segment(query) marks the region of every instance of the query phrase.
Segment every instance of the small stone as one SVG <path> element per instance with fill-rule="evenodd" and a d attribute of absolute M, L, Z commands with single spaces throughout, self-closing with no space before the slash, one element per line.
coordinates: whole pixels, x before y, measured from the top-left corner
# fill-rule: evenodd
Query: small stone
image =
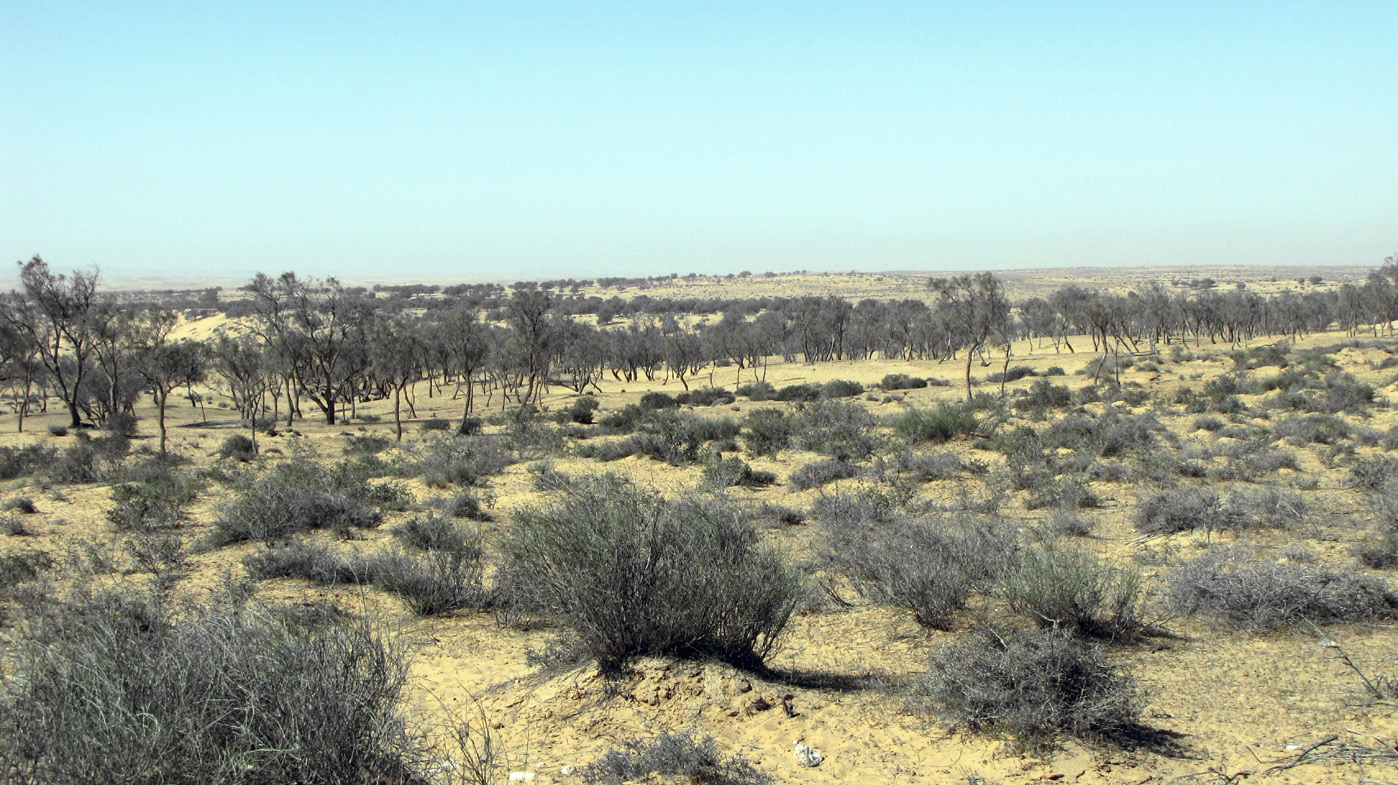
<path fill-rule="evenodd" d="M 824 755 L 814 748 L 798 742 L 794 742 L 794 757 L 799 764 L 806 767 L 814 767 L 818 766 L 824 761 Z"/>
<path fill-rule="evenodd" d="M 560 775 L 566 777 L 570 777 L 576 775 L 578 770 L 576 766 L 572 765 L 566 765 L 561 768 Z"/>
<path fill-rule="evenodd" d="M 511 772 L 508 776 L 508 780 L 512 782 L 520 782 L 529 781 L 535 778 L 535 773 L 531 772 L 522 772 Z"/>

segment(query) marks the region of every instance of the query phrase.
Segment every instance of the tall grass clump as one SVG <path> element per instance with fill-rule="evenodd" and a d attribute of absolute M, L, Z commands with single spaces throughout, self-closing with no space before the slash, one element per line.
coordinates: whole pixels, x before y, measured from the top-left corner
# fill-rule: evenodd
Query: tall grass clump
<path fill-rule="evenodd" d="M 0 766 L 10 783 L 285 783 L 423 783 L 427 775 L 425 744 L 407 731 L 399 698 L 407 675 L 403 651 L 366 622 L 291 623 L 270 610 L 229 607 L 200 608 L 175 615 L 154 598 L 112 593 L 48 608 L 35 621 L 30 639 L 15 652 L 13 678 L 0 685 Z"/>
<path fill-rule="evenodd" d="M 931 409 L 910 409 L 887 418 L 886 424 L 893 428 L 899 435 L 910 442 L 946 442 L 960 435 L 975 433 L 979 426 L 979 421 L 973 413 L 960 405 L 941 404 Z"/>
<path fill-rule="evenodd" d="M 771 651 L 802 594 L 798 577 L 776 552 L 759 544 L 757 533 L 734 503 L 723 499 L 684 498 L 669 500 L 620 478 L 607 476 L 576 481 L 546 505 L 517 511 L 514 526 L 502 543 L 504 562 L 496 587 L 504 599 L 522 610 L 554 618 L 572 633 L 604 673 L 617 673 L 630 658 L 647 654 L 714 658 L 743 667 L 759 667 Z"/>

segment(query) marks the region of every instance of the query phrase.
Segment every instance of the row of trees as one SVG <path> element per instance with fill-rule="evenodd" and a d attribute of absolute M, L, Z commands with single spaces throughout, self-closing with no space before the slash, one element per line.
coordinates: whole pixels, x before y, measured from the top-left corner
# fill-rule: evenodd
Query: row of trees
<path fill-rule="evenodd" d="M 962 362 L 969 396 L 973 362 L 1009 354 L 1009 344 L 1027 338 L 1062 351 L 1141 352 L 1180 342 L 1236 345 L 1264 336 L 1296 336 L 1332 328 L 1392 333 L 1398 314 L 1398 257 L 1391 257 L 1361 285 L 1266 297 L 1244 290 L 1173 293 L 1157 285 L 1121 296 L 1072 286 L 1011 306 L 1001 281 L 990 273 L 929 280 L 927 298 L 887 301 L 808 297 L 716 302 L 717 315 L 636 311 L 621 325 L 608 312 L 589 322 L 571 312 L 568 301 L 538 286 L 516 286 L 502 301 L 495 286 L 466 287 L 457 298 L 437 297 L 432 308 L 417 308 L 416 289 L 395 298 L 287 273 L 275 278 L 260 274 L 246 288 L 248 296 L 229 308 L 241 327 L 206 341 L 172 341 L 177 312 L 103 296 L 96 271 L 55 275 L 38 255 L 20 266 L 20 288 L 0 301 L 0 375 L 19 420 L 57 397 L 75 425 L 132 419 L 138 396 L 149 394 L 158 408 L 162 450 L 166 442 L 165 411 L 170 397 L 182 388 L 196 402 L 195 385 L 209 381 L 226 393 L 256 434 L 257 419 L 303 417 L 309 404 L 331 425 L 368 400 L 392 398 L 400 439 L 404 407 L 415 418 L 418 390 L 458 401 L 465 418 L 484 405 L 528 411 L 550 385 L 584 393 L 609 375 L 620 381 L 676 381 L 686 388 L 694 377 L 730 367 L 735 383 L 762 375 L 772 358 L 810 363 L 877 357 Z"/>

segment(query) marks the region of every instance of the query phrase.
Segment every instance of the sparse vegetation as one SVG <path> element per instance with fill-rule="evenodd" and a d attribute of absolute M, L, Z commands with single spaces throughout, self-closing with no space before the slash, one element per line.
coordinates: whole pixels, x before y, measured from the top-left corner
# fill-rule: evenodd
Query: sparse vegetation
<path fill-rule="evenodd" d="M 755 530 L 732 502 L 691 498 L 665 500 L 617 478 L 603 477 L 576 483 L 547 505 L 517 512 L 515 526 L 502 543 L 505 559 L 500 582 L 504 598 L 525 610 L 549 616 L 568 628 L 604 672 L 615 673 L 632 657 L 647 654 L 712 657 L 746 667 L 758 667 L 776 643 L 800 595 L 798 578 L 779 556 L 758 543 Z"/>
<path fill-rule="evenodd" d="M 1122 736 L 1138 726 L 1143 701 L 1133 679 L 1109 661 L 1101 648 L 1072 636 L 1067 630 L 1051 629 L 1036 632 L 984 625 L 972 635 L 940 647 L 931 655 L 928 675 L 916 691 L 915 703 L 955 725 L 973 732 L 1009 736 L 1021 750 L 1045 747 L 1060 734 L 1089 739 Z"/>

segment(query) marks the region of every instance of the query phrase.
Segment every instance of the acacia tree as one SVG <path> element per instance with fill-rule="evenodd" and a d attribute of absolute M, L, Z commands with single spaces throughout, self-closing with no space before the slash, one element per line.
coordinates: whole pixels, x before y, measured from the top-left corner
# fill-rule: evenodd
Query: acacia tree
<path fill-rule="evenodd" d="M 973 356 L 985 346 L 987 340 L 998 331 L 1007 332 L 1011 315 L 1010 304 L 1000 280 L 989 272 L 942 279 L 934 278 L 929 280 L 928 287 L 937 296 L 937 306 L 944 316 L 944 322 L 950 331 L 953 344 L 963 348 L 966 353 L 965 377 L 968 400 L 973 398 L 971 374 Z"/>
<path fill-rule="evenodd" d="M 82 425 L 79 407 L 83 380 L 90 367 L 93 340 L 91 316 L 97 301 L 96 294 L 99 273 L 95 268 L 90 272 L 74 271 L 71 278 L 61 274 L 55 275 L 38 254 L 29 261 L 19 263 L 23 292 L 10 292 L 8 307 L 0 311 L 12 327 L 24 335 L 37 349 L 39 359 L 68 410 L 73 428 Z"/>
<path fill-rule="evenodd" d="M 363 302 L 348 292 L 334 277 L 321 282 L 314 279 L 300 279 L 291 271 L 274 280 L 259 272 L 251 283 L 256 319 L 256 331 L 290 363 L 299 391 L 305 393 L 325 415 L 327 426 L 336 424 L 338 403 L 352 391 L 354 383 L 368 366 L 368 355 L 365 349 L 365 331 L 369 313 Z"/>
<path fill-rule="evenodd" d="M 509 346 L 511 362 L 523 388 L 517 395 L 521 413 L 526 412 L 546 383 L 556 332 L 555 326 L 550 316 L 554 304 L 546 291 L 515 289 L 505 310 L 505 317 L 513 333 Z"/>
<path fill-rule="evenodd" d="M 447 344 L 452 366 L 460 373 L 465 387 L 465 399 L 461 431 L 465 431 L 473 409 L 475 376 L 488 361 L 492 345 L 489 326 L 481 321 L 479 309 L 466 305 L 455 309 L 448 313 L 441 323 L 441 339 Z"/>
<path fill-rule="evenodd" d="M 135 364 L 138 372 L 149 387 L 158 407 L 158 422 L 160 434 L 160 451 L 165 454 L 167 447 L 167 433 L 166 416 L 168 397 L 173 390 L 200 382 L 206 378 L 208 366 L 204 344 L 187 340 L 171 341 L 170 336 L 177 320 L 175 313 L 162 309 L 151 309 L 131 323 L 132 340 L 135 347 Z"/>
<path fill-rule="evenodd" d="M 394 396 L 394 417 L 397 441 L 401 442 L 403 433 L 401 413 L 402 396 L 405 389 L 421 378 L 423 349 L 412 327 L 397 319 L 382 318 L 375 320 L 368 334 L 368 352 L 371 374 L 376 381 L 392 389 Z"/>
<path fill-rule="evenodd" d="M 276 372 L 269 360 L 265 345 L 256 335 L 246 334 L 234 338 L 224 335 L 208 345 L 212 368 L 225 382 L 232 398 L 240 413 L 248 422 L 253 450 L 257 453 L 257 415 L 261 409 L 264 395 L 279 382 Z"/>
<path fill-rule="evenodd" d="M 34 386 L 41 378 L 45 369 L 39 360 L 39 348 L 26 333 L 16 328 L 10 318 L 0 318 L 0 381 L 13 392 L 14 400 L 11 405 L 17 416 L 17 431 L 23 432 L 25 418 L 28 412 Z M 0 303 L 0 310 L 8 310 L 9 304 Z"/>

